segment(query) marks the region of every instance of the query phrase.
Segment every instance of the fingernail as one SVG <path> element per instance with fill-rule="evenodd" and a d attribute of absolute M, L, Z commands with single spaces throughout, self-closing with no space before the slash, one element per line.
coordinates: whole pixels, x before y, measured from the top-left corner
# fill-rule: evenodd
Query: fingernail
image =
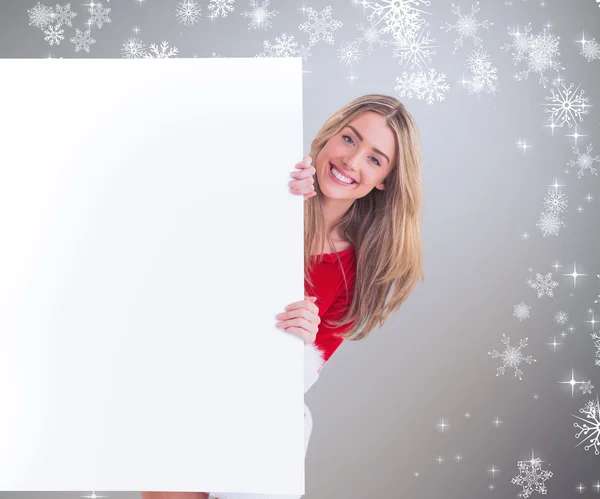
<path fill-rule="evenodd" d="M 311 165 L 312 161 L 312 158 L 310 157 L 308 157 L 308 159 L 306 163 L 307 165 Z"/>

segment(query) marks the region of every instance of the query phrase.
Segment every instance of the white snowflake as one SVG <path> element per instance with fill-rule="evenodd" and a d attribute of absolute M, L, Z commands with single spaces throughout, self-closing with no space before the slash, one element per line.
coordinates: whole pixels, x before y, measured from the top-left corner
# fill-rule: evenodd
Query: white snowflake
<path fill-rule="evenodd" d="M 552 273 L 548 272 L 544 277 L 540 273 L 536 273 L 536 281 L 529 282 L 529 286 L 533 289 L 537 289 L 537 297 L 540 298 L 546 295 L 552 297 L 554 296 L 553 289 L 558 286 L 558 282 L 552 280 Z"/>
<path fill-rule="evenodd" d="M 527 305 L 522 301 L 522 302 L 514 306 L 513 316 L 517 318 L 521 321 L 522 321 L 530 317 L 530 311 L 531 307 Z"/>
<path fill-rule="evenodd" d="M 50 25 L 44 32 L 45 36 L 44 39 L 51 45 L 55 45 L 53 44 L 59 45 L 61 40 L 64 40 L 64 30 L 58 27 L 58 25 L 54 26 Z"/>
<path fill-rule="evenodd" d="M 90 45 L 95 44 L 96 40 L 91 37 L 91 32 L 89 29 L 83 32 L 76 28 L 76 33 L 74 37 L 70 39 L 70 43 L 74 43 L 76 52 L 82 50 L 88 53 L 90 52 Z"/>
<path fill-rule="evenodd" d="M 271 11 L 267 8 L 270 4 L 270 0 L 263 0 L 261 5 L 258 5 L 258 0 L 250 0 L 250 5 L 254 10 L 247 12 L 242 12 L 242 16 L 250 18 L 251 20 L 248 26 L 248 29 L 257 29 L 261 28 L 266 29 L 272 26 L 270 19 L 276 15 L 279 11 Z"/>
<path fill-rule="evenodd" d="M 566 194 L 562 193 L 558 188 L 553 189 L 551 186 L 544 198 L 544 204 L 546 211 L 550 211 L 558 214 L 563 212 L 567 209 L 568 201 Z"/>
<path fill-rule="evenodd" d="M 600 454 L 600 403 L 597 395 L 596 401 L 590 400 L 578 411 L 585 415 L 585 419 L 579 416 L 571 415 L 584 423 L 575 422 L 573 426 L 581 430 L 574 436 L 578 439 L 582 434 L 587 437 L 577 444 L 578 446 L 589 440 L 589 445 L 583 446 L 586 451 L 593 447 L 596 455 Z"/>
<path fill-rule="evenodd" d="M 578 119 L 581 123 L 583 120 L 583 115 L 588 114 L 586 107 L 593 107 L 587 104 L 589 98 L 583 98 L 584 93 L 583 89 L 578 92 L 580 84 L 575 90 L 572 90 L 574 84 L 570 83 L 568 87 L 564 83 L 554 84 L 554 88 L 550 90 L 552 96 L 544 96 L 547 102 L 545 112 L 550 114 L 550 120 L 555 126 L 562 127 L 565 123 L 572 129 L 572 123 Z"/>
<path fill-rule="evenodd" d="M 235 0 L 210 0 L 208 7 L 213 13 L 213 17 L 217 17 L 219 16 L 226 17 L 229 13 L 234 11 L 234 6 Z"/>
<path fill-rule="evenodd" d="M 373 11 L 367 18 L 371 22 L 376 15 L 378 19 L 374 26 L 384 21 L 385 25 L 380 28 L 380 33 L 391 33 L 396 40 L 407 37 L 415 33 L 422 27 L 425 21 L 420 15 L 429 13 L 420 9 L 421 6 L 430 6 L 431 0 L 388 0 L 372 1 L 364 0 L 363 5 Z"/>
<path fill-rule="evenodd" d="M 360 40 L 357 40 L 353 42 L 344 42 L 338 50 L 338 58 L 344 65 L 351 66 L 359 62 L 361 57 L 361 52 L 359 47 L 360 43 Z"/>
<path fill-rule="evenodd" d="M 512 48 L 516 51 L 512 53 L 515 65 L 525 59 L 527 63 L 527 69 L 515 75 L 517 80 L 527 79 L 530 72 L 539 73 L 540 75 L 539 83 L 546 87 L 548 80 L 544 73 L 548 70 L 553 69 L 557 71 L 564 69 L 559 62 L 554 59 L 560 55 L 559 46 L 560 37 L 552 34 L 546 28 L 541 32 L 536 35 L 530 35 L 531 28 L 530 23 L 525 27 L 525 32 L 519 32 L 518 26 L 516 31 L 509 28 L 509 35 L 515 37 L 512 44 L 505 44 L 501 48 L 508 50 Z"/>
<path fill-rule="evenodd" d="M 181 23 L 187 26 L 192 26 L 197 23 L 201 16 L 201 6 L 194 0 L 181 0 L 178 5 L 176 9 L 176 19 Z"/>
<path fill-rule="evenodd" d="M 100 2 L 96 4 L 92 3 L 88 10 L 90 17 L 88 21 L 88 26 L 94 25 L 101 29 L 105 23 L 110 23 L 112 22 L 109 15 L 111 8 L 104 8 Z"/>
<path fill-rule="evenodd" d="M 593 162 L 600 162 L 600 154 L 593 157 L 591 153 L 593 148 L 591 143 L 587 145 L 586 152 L 580 152 L 579 147 L 573 147 L 573 151 L 576 156 L 577 154 L 577 160 L 569 160 L 569 167 L 578 167 L 578 178 L 581 178 L 584 174 L 584 170 L 589 170 L 592 175 L 597 175 L 597 169 L 593 167 Z"/>
<path fill-rule="evenodd" d="M 582 395 L 589 394 L 591 394 L 594 387 L 595 386 L 591 384 L 591 380 L 587 380 L 589 381 L 581 381 L 579 387 L 582 391 Z"/>
<path fill-rule="evenodd" d="M 71 11 L 71 4 L 67 3 L 64 7 L 57 4 L 55 11 L 55 16 L 54 18 L 56 23 L 56 27 L 60 27 L 63 25 L 70 27 L 72 27 L 72 19 L 77 16 L 77 13 Z"/>
<path fill-rule="evenodd" d="M 404 62 L 404 67 L 410 65 L 410 69 L 421 68 L 427 66 L 427 62 L 432 62 L 431 56 L 436 54 L 436 51 L 431 49 L 437 47 L 430 44 L 435 42 L 435 39 L 430 38 L 430 32 L 422 30 L 417 34 L 410 34 L 400 40 L 394 42 L 393 57 L 400 57 L 400 63 Z"/>
<path fill-rule="evenodd" d="M 275 38 L 274 44 L 266 40 L 263 43 L 263 52 L 257 55 L 257 57 L 294 57 L 297 52 L 297 43 L 294 38 L 294 36 L 284 33 L 280 36 Z"/>
<path fill-rule="evenodd" d="M 178 53 L 178 47 L 169 47 L 169 42 L 163 41 L 160 45 L 160 47 L 155 44 L 151 44 L 149 48 L 150 53 L 145 53 L 144 58 L 151 59 L 162 59 L 166 58 L 175 57 Z"/>
<path fill-rule="evenodd" d="M 459 35 L 459 38 L 455 40 L 453 54 L 455 54 L 458 48 L 463 46 L 463 38 L 472 37 L 475 45 L 481 48 L 481 39 L 477 35 L 478 28 L 483 28 L 487 29 L 494 24 L 488 21 L 478 22 L 475 18 L 474 14 L 480 10 L 478 1 L 476 4 L 471 6 L 471 14 L 461 15 L 460 10 L 460 6 L 455 6 L 452 2 L 452 12 L 458 16 L 456 24 L 454 25 L 447 23 L 440 28 L 448 32 L 453 29 L 455 29 Z"/>
<path fill-rule="evenodd" d="M 299 29 L 309 33 L 309 44 L 312 46 L 316 44 L 320 39 L 330 44 L 334 43 L 332 32 L 340 28 L 343 24 L 339 21 L 332 20 L 331 16 L 332 10 L 330 6 L 326 6 L 322 11 L 318 12 L 311 8 L 307 8 L 306 11 L 310 19 L 299 25 Z"/>
<path fill-rule="evenodd" d="M 519 475 L 511 479 L 511 483 L 524 487 L 518 496 L 526 498 L 530 496 L 533 491 L 538 492 L 541 494 L 546 494 L 547 490 L 544 482 L 553 476 L 553 472 L 547 470 L 543 470 L 541 466 L 541 459 L 532 457 L 532 459 L 527 461 L 518 461 L 517 465 L 519 470 Z"/>
<path fill-rule="evenodd" d="M 476 94 L 479 99 L 482 92 L 489 94 L 494 94 L 499 90 L 498 85 L 497 67 L 493 66 L 487 53 L 483 50 L 476 49 L 471 52 L 467 59 L 467 67 L 470 72 L 470 78 L 463 81 L 470 94 Z"/>
<path fill-rule="evenodd" d="M 580 53 L 589 63 L 593 60 L 600 59 L 600 45 L 594 38 L 591 40 L 586 40 L 582 45 Z"/>
<path fill-rule="evenodd" d="M 566 324 L 568 321 L 569 316 L 568 316 L 567 312 L 563 311 L 557 311 L 554 316 L 554 319 L 557 324 L 562 325 Z"/>
<path fill-rule="evenodd" d="M 121 51 L 123 58 L 134 59 L 142 58 L 146 58 L 147 52 L 144 43 L 139 39 L 131 37 L 123 43 Z"/>
<path fill-rule="evenodd" d="M 382 39 L 381 38 L 379 30 L 378 31 L 372 22 L 370 26 L 366 28 L 361 24 L 357 24 L 357 29 L 363 32 L 362 36 L 359 40 L 367 43 L 367 52 L 369 55 L 374 51 L 373 45 L 377 43 L 382 47 L 387 47 L 388 42 Z"/>
<path fill-rule="evenodd" d="M 558 235 L 560 228 L 565 225 L 563 220 L 558 213 L 545 211 L 541 214 L 540 218 L 536 224 L 536 226 L 542 233 L 544 237 L 548 235 Z"/>
<path fill-rule="evenodd" d="M 446 75 L 443 73 L 437 74 L 435 69 L 429 69 L 428 73 L 421 71 L 417 73 L 411 72 L 412 73 L 403 72 L 401 76 L 396 78 L 396 84 L 394 89 L 399 92 L 401 97 L 405 96 L 409 98 L 416 96 L 418 100 L 426 100 L 427 104 L 432 105 L 435 100 L 442 102 L 445 97 L 444 92 L 449 90 L 449 85 L 444 82 Z"/>
<path fill-rule="evenodd" d="M 33 7 L 27 10 L 29 17 L 29 24 L 38 28 L 43 29 L 54 21 L 55 15 L 51 7 L 41 4 L 38 0 L 38 3 Z"/>
<path fill-rule="evenodd" d="M 302 58 L 305 62 L 311 55 L 311 51 L 310 46 L 301 45 L 299 49 L 297 51 L 297 56 Z"/>
<path fill-rule="evenodd" d="M 522 362 L 526 362 L 530 364 L 537 361 L 531 356 L 524 357 L 521 349 L 526 346 L 528 338 L 521 339 L 518 347 L 509 345 L 511 339 L 503 334 L 503 338 L 502 342 L 506 346 L 503 352 L 499 352 L 495 350 L 487 353 L 494 358 L 500 357 L 502 359 L 503 365 L 497 368 L 497 376 L 501 374 L 503 375 L 507 367 L 515 369 L 515 377 L 518 377 L 521 381 L 522 371 L 518 368 Z"/>
<path fill-rule="evenodd" d="M 595 358 L 596 356 L 595 364 L 596 366 L 600 366 L 600 334 L 596 333 L 597 332 L 592 332 L 591 335 L 594 340 L 594 345 L 596 349 Z"/>

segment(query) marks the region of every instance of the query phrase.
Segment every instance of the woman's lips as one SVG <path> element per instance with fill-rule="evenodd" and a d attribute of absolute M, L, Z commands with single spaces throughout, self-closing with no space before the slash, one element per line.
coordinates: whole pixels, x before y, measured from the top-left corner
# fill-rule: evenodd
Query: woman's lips
<path fill-rule="evenodd" d="M 332 179 L 337 183 L 341 185 L 348 186 L 357 184 L 357 182 L 356 181 L 352 181 L 354 182 L 350 184 L 341 181 L 334 176 L 332 172 L 332 168 L 335 167 L 332 163 L 329 163 L 329 174 Z M 336 166 L 337 171 L 338 170 Z"/>

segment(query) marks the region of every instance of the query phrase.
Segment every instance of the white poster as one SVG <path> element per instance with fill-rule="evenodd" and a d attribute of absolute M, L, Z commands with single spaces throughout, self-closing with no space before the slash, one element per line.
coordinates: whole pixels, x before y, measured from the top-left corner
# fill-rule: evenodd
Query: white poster
<path fill-rule="evenodd" d="M 186 59 L 0 59 L 0 445 L 0 491 L 239 491 L 304 494 L 303 340 L 275 327 L 276 317 L 288 304 L 303 299 L 303 197 L 288 192 L 289 173 L 302 158 L 302 70 L 300 58 Z"/>

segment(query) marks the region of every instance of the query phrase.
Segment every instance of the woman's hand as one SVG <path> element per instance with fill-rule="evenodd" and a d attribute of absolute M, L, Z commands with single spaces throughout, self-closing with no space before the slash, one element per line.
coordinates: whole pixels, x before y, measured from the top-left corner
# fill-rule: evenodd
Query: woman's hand
<path fill-rule="evenodd" d="M 281 321 L 275 325 L 286 331 L 299 336 L 304 340 L 304 344 L 314 343 L 318 329 L 318 325 L 321 321 L 318 315 L 318 308 L 314 303 L 317 297 L 312 297 L 304 296 L 305 300 L 291 304 L 286 307 L 286 312 L 279 314 L 275 317 Z"/>
<path fill-rule="evenodd" d="M 291 194 L 304 195 L 304 200 L 308 199 L 316 194 L 314 187 L 314 179 L 313 177 L 317 170 L 311 165 L 312 159 L 310 156 L 305 156 L 302 162 L 296 164 L 295 167 L 299 169 L 294 171 L 290 174 L 295 180 L 289 181 L 290 190 Z"/>

